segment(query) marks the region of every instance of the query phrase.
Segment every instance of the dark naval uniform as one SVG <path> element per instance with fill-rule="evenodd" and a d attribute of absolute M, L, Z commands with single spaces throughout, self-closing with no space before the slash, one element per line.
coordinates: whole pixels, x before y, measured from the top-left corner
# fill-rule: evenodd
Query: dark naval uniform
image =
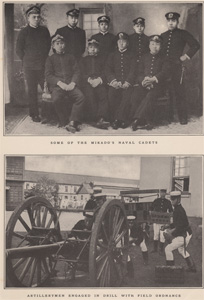
<path fill-rule="evenodd" d="M 133 54 L 136 58 L 137 62 L 139 62 L 144 54 L 149 52 L 149 37 L 144 34 L 138 35 L 140 34 L 134 33 L 131 36 L 130 34 L 129 43 L 129 48 L 132 53 L 133 51 Z"/>
<path fill-rule="evenodd" d="M 138 75 L 139 87 L 135 87 L 131 98 L 131 102 L 132 106 L 131 111 L 131 117 L 134 121 L 134 119 L 146 119 L 147 122 L 151 122 L 154 114 L 154 102 L 157 97 L 161 95 L 164 89 L 164 83 L 169 75 L 169 64 L 166 58 L 165 58 L 159 53 L 155 55 L 148 53 L 143 56 L 139 64 L 138 71 Z M 152 77 L 156 77 L 158 82 L 153 84 L 152 88 L 148 89 L 142 86 L 142 82 L 146 76 Z"/>
<path fill-rule="evenodd" d="M 57 29 L 56 33 L 54 34 L 59 34 L 59 35 L 64 37 L 65 45 L 66 45 L 65 50 L 65 52 L 71 54 L 75 57 L 78 62 L 85 50 L 86 42 L 86 40 L 85 31 L 82 29 L 78 27 L 72 28 L 67 25 L 61 28 Z"/>
<path fill-rule="evenodd" d="M 182 69 L 182 63 L 180 58 L 183 54 L 184 49 L 187 44 L 189 48 L 185 54 L 190 58 L 197 52 L 200 47 L 198 42 L 188 31 L 177 28 L 173 30 L 173 31 L 169 30 L 161 34 L 163 40 L 162 53 L 170 60 L 171 70 L 171 76 L 176 96 L 176 102 L 179 120 L 182 121 L 187 121 L 187 113 L 186 100 L 185 91 L 183 79 L 181 83 Z"/>
<path fill-rule="evenodd" d="M 62 124 L 65 124 L 67 119 L 67 111 L 64 110 L 64 106 L 63 104 L 65 97 L 71 98 L 74 102 L 72 106 L 71 114 L 69 119 L 72 121 L 80 122 L 82 118 L 83 109 L 84 103 L 84 97 L 82 93 L 77 86 L 71 91 L 65 91 L 56 84 L 60 81 L 67 84 L 74 82 L 78 85 L 80 73 L 78 65 L 74 57 L 68 54 L 69 53 L 59 54 L 56 53 L 51 56 L 47 58 L 45 72 L 46 79 L 49 85 L 51 91 L 55 109 L 58 116 L 59 120 Z"/>
<path fill-rule="evenodd" d="M 150 210 L 152 211 L 163 212 L 171 212 L 173 211 L 171 203 L 168 199 L 164 198 L 158 198 L 153 201 L 155 202 L 153 202 Z"/>
<path fill-rule="evenodd" d="M 100 55 L 93 56 L 89 55 L 88 56 L 81 58 L 80 65 L 81 74 L 82 80 L 82 89 L 86 98 L 86 111 L 85 116 L 88 121 L 95 121 L 101 118 L 107 119 L 108 109 L 108 99 L 107 90 L 105 85 L 104 66 L 104 58 Z M 88 78 L 95 79 L 99 77 L 102 79 L 102 84 L 101 84 L 94 88 L 88 83 Z"/>
<path fill-rule="evenodd" d="M 170 226 L 170 228 L 175 228 L 175 231 L 172 232 L 172 235 L 175 237 L 179 236 L 183 236 L 185 237 L 187 233 L 187 231 L 190 236 L 192 233 L 191 227 L 189 225 L 188 219 L 185 211 L 181 204 L 179 204 L 174 208 L 173 215 L 173 222 Z"/>
<path fill-rule="evenodd" d="M 29 110 L 30 117 L 34 117 L 39 115 L 38 109 L 37 96 L 37 87 L 40 83 L 41 88 L 44 89 L 44 74 L 45 62 L 49 52 L 50 48 L 50 36 L 49 32 L 47 28 L 42 26 L 38 26 L 37 28 L 32 27 L 28 25 L 20 31 L 17 40 L 16 49 L 16 53 L 22 61 L 26 79 L 28 88 Z"/>
<path fill-rule="evenodd" d="M 129 49 L 127 49 L 121 53 L 118 49 L 109 55 L 107 61 L 105 71 L 106 78 L 109 85 L 113 80 L 117 80 L 119 82 L 123 83 L 127 82 L 131 85 L 134 83 L 135 61 Z M 109 100 L 110 118 L 111 121 L 118 120 L 122 121 L 126 121 L 128 117 L 129 113 L 129 107 L 126 103 L 129 99 L 132 92 L 132 86 L 127 89 L 116 89 L 110 86 L 108 93 Z"/>
<path fill-rule="evenodd" d="M 104 59 L 106 59 L 109 54 L 115 50 L 116 46 L 116 38 L 113 34 L 108 32 L 103 34 L 104 33 L 99 32 L 91 37 L 91 39 L 93 39 L 99 42 L 99 47 L 100 55 L 104 56 Z"/>

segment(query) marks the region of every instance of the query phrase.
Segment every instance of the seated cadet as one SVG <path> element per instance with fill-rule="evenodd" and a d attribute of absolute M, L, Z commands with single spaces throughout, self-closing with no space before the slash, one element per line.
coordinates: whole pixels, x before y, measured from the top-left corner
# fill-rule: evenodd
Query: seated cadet
<path fill-rule="evenodd" d="M 67 124 L 67 120 L 68 114 L 63 105 L 65 100 L 68 101 L 72 100 L 74 101 L 72 106 L 71 113 L 69 117 L 69 123 L 66 127 L 67 130 L 74 133 L 79 129 L 79 125 L 81 121 L 82 117 L 84 102 L 84 97 L 82 93 L 77 86 L 79 79 L 79 68 L 76 61 L 74 57 L 64 51 L 65 47 L 64 38 L 57 34 L 52 37 L 52 46 L 54 54 L 47 58 L 45 70 L 45 74 L 46 80 L 49 85 L 50 90 L 55 109 L 59 120 L 59 126 L 62 127 Z"/>
<path fill-rule="evenodd" d="M 114 51 L 116 46 L 115 45 L 115 36 L 111 33 L 108 31 L 110 22 L 110 20 L 109 16 L 104 15 L 99 17 L 98 16 L 97 22 L 98 20 L 99 33 L 96 34 L 91 37 L 91 39 L 94 39 L 99 42 L 99 44 L 100 54 L 106 59 L 109 54 L 110 53 Z"/>
<path fill-rule="evenodd" d="M 157 98 L 164 92 L 164 82 L 168 79 L 169 73 L 169 65 L 167 59 L 161 56 L 160 51 L 162 42 L 162 38 L 158 35 L 154 35 L 150 37 L 149 47 L 151 51 L 142 57 L 142 58 L 138 68 L 138 74 L 139 86 L 135 87 L 132 95 L 131 102 L 132 107 L 131 109 L 132 129 L 133 131 L 137 130 L 141 120 L 145 120 L 147 125 L 145 128 L 149 130 L 153 128 L 152 123 L 154 112 L 154 103 Z"/>
<path fill-rule="evenodd" d="M 103 72 L 104 66 L 104 62 L 103 58 L 99 54 L 99 43 L 93 39 L 89 39 L 88 42 L 88 55 L 82 58 L 80 62 L 80 66 L 82 81 L 82 89 L 84 93 L 86 101 L 85 104 L 85 108 L 86 112 L 85 113 L 87 121 L 96 121 L 96 127 L 103 129 L 107 129 L 110 124 L 107 120 L 108 108 L 108 100 L 107 91 L 104 82 L 105 80 Z"/>
<path fill-rule="evenodd" d="M 135 32 L 131 35 L 130 35 L 129 39 L 130 47 L 130 51 L 133 52 L 133 55 L 136 56 L 137 62 L 139 62 L 144 54 L 149 52 L 149 37 L 144 34 L 145 26 L 145 19 L 141 17 L 139 17 L 134 20 L 133 21 L 133 28 Z"/>
<path fill-rule="evenodd" d="M 126 33 L 120 32 L 117 36 L 117 43 L 118 49 L 109 55 L 106 63 L 105 72 L 106 77 L 109 87 L 108 95 L 109 99 L 110 120 L 112 121 L 112 128 L 115 129 L 122 128 L 126 128 L 127 126 L 126 120 L 129 115 L 129 105 L 126 104 L 127 100 L 128 102 L 132 91 L 132 85 L 134 81 L 135 64 L 133 60 L 132 54 L 128 48 L 129 42 L 128 43 L 129 38 Z"/>

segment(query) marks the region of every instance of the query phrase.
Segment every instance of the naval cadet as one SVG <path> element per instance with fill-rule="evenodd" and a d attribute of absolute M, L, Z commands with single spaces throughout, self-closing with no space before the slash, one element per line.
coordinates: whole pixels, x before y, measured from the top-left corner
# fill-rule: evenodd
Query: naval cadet
<path fill-rule="evenodd" d="M 30 116 L 34 122 L 40 122 L 37 93 L 38 83 L 43 91 L 44 85 L 44 74 L 45 62 L 49 52 L 50 48 L 50 35 L 48 30 L 45 26 L 40 26 L 41 17 L 40 15 L 41 11 L 39 6 L 31 6 L 26 12 L 27 19 L 28 25 L 21 30 L 19 34 L 17 39 L 16 50 L 18 57 L 22 60 L 25 77 L 27 84 L 28 90 L 29 112 Z"/>
<path fill-rule="evenodd" d="M 86 38 L 85 31 L 77 26 L 79 17 L 79 13 L 80 13 L 78 9 L 73 9 L 68 11 L 67 10 L 66 16 L 67 14 L 67 25 L 61 28 L 57 29 L 56 34 L 60 34 L 59 35 L 64 37 L 65 45 L 66 45 L 65 50 L 65 52 L 70 54 L 74 56 L 77 61 L 79 61 L 81 57 L 85 50 L 86 44 Z"/>
<path fill-rule="evenodd" d="M 161 34 L 163 41 L 163 46 L 162 51 L 165 56 L 169 58 L 171 66 L 171 77 L 173 85 L 175 91 L 177 111 L 180 123 L 180 124 L 184 125 L 188 123 L 187 111 L 187 107 L 184 83 L 183 77 L 184 71 L 184 62 L 191 59 L 193 57 L 200 47 L 199 43 L 188 31 L 184 30 L 178 28 L 180 14 L 176 12 L 170 12 L 165 15 L 167 20 L 167 24 L 168 30 Z M 184 53 L 184 49 L 186 49 L 186 45 L 188 45 L 188 49 Z"/>
<path fill-rule="evenodd" d="M 99 32 L 91 37 L 91 39 L 98 41 L 99 45 L 99 47 L 100 55 L 104 57 L 105 60 L 109 54 L 110 53 L 114 51 L 116 47 L 116 36 L 109 32 L 110 18 L 109 16 L 103 15 L 99 17 L 98 16 L 97 23 L 98 21 Z"/>
<path fill-rule="evenodd" d="M 139 17 L 133 20 L 133 28 L 135 32 L 131 35 L 130 36 L 129 41 L 130 45 L 130 49 L 136 57 L 138 63 L 141 59 L 142 55 L 149 52 L 149 37 L 144 34 L 145 26 L 145 19 L 141 17 Z"/>

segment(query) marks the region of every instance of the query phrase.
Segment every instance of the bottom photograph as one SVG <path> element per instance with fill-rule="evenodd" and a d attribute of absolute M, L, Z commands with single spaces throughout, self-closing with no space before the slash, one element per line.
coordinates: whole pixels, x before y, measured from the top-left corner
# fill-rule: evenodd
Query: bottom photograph
<path fill-rule="evenodd" d="M 165 288 L 202 287 L 202 246 L 203 156 L 157 156 L 121 155 L 41 155 L 33 156 L 29 155 L 13 156 L 5 156 L 5 288 L 20 287 L 125 287 L 160 287 Z"/>

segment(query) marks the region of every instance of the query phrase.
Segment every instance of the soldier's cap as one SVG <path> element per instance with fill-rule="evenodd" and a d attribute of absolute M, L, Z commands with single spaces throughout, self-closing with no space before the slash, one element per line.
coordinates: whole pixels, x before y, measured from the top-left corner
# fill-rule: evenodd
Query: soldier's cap
<path fill-rule="evenodd" d="M 149 38 L 149 42 L 153 41 L 157 43 L 160 43 L 161 44 L 163 40 L 161 36 L 159 35 L 151 35 Z"/>
<path fill-rule="evenodd" d="M 93 193 L 96 194 L 97 193 L 101 193 L 102 192 L 102 188 L 100 187 L 94 187 L 93 189 Z"/>
<path fill-rule="evenodd" d="M 40 7 L 35 5 L 36 6 L 32 6 L 26 10 L 26 15 L 29 16 L 31 14 L 40 14 L 41 10 Z"/>
<path fill-rule="evenodd" d="M 51 43 L 54 44 L 54 42 L 62 40 L 60 41 L 64 41 L 64 37 L 58 34 L 56 34 L 52 36 L 51 39 Z"/>
<path fill-rule="evenodd" d="M 69 15 L 72 16 L 78 17 L 80 12 L 78 9 L 72 9 L 68 11 L 67 11 L 66 15 L 69 16 Z"/>
<path fill-rule="evenodd" d="M 89 39 L 88 41 L 88 45 L 93 45 L 99 47 L 99 42 L 94 39 Z M 102 189 L 101 188 L 101 190 L 102 190 Z"/>
<path fill-rule="evenodd" d="M 105 197 L 107 195 L 104 193 L 98 193 L 93 196 L 96 198 Z"/>
<path fill-rule="evenodd" d="M 139 17 L 137 18 L 132 21 L 134 25 L 138 24 L 143 25 L 145 25 L 145 19 L 141 17 Z"/>
<path fill-rule="evenodd" d="M 180 14 L 176 12 L 169 12 L 165 14 L 166 19 L 168 20 L 173 19 L 174 20 L 178 20 L 180 16 Z"/>
<path fill-rule="evenodd" d="M 103 15 L 97 18 L 97 21 L 100 25 L 101 22 L 105 22 L 109 24 L 110 22 L 110 17 L 105 15 Z"/>
<path fill-rule="evenodd" d="M 160 189 L 160 192 L 162 192 L 166 193 L 167 189 Z"/>
<path fill-rule="evenodd" d="M 176 198 L 181 196 L 181 192 L 179 191 L 171 191 L 170 194 L 171 199 L 172 198 Z"/>
<path fill-rule="evenodd" d="M 127 220 L 132 221 L 130 220 L 135 220 L 137 218 L 133 215 L 128 215 L 127 218 Z"/>
<path fill-rule="evenodd" d="M 128 34 L 124 33 L 125 32 L 121 32 L 119 33 L 118 33 L 116 37 L 117 41 L 121 39 L 124 40 L 129 40 L 129 38 Z"/>

